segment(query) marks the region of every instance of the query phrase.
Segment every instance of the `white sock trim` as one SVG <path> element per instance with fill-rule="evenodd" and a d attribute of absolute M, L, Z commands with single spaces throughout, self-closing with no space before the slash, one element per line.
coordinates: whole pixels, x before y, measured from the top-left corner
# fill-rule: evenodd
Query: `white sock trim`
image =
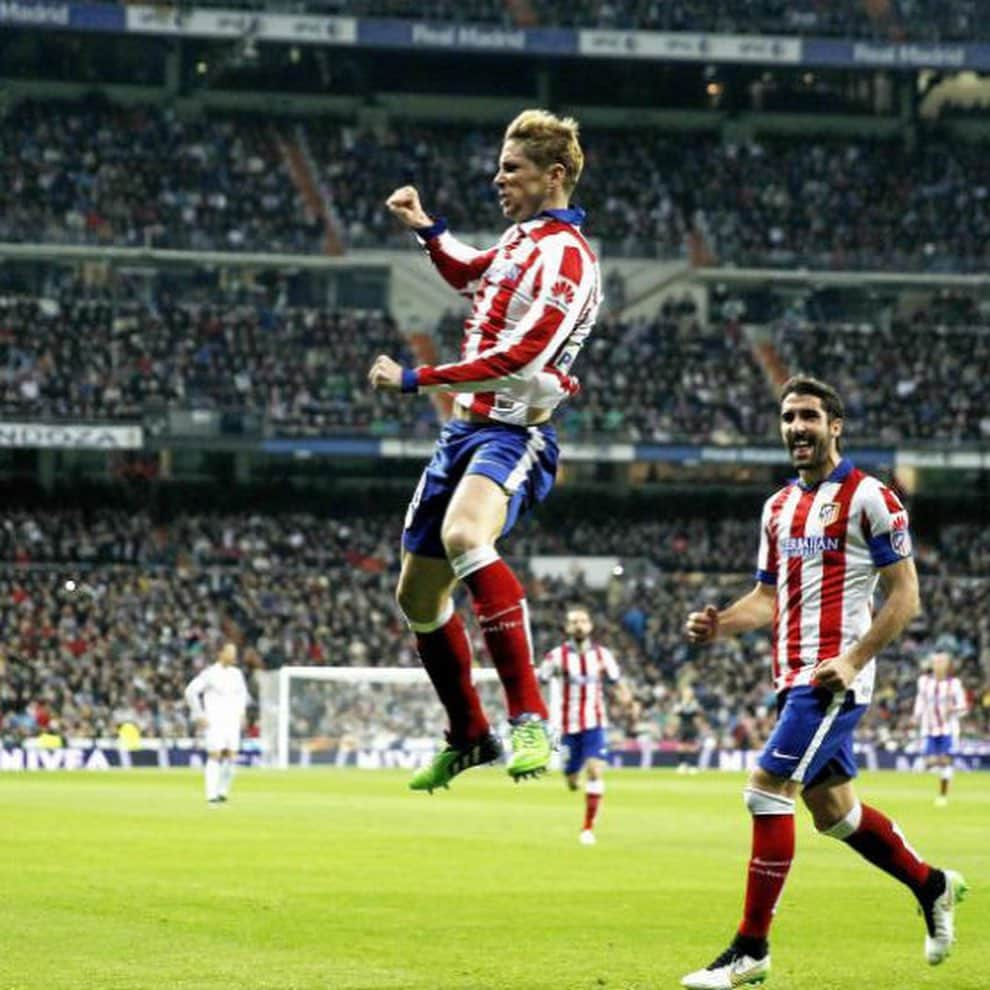
<path fill-rule="evenodd" d="M 602 778 L 597 780 L 588 780 L 585 785 L 585 792 L 588 794 L 602 796 L 605 792 L 605 782 Z"/>
<path fill-rule="evenodd" d="M 795 801 L 783 795 L 748 787 L 743 792 L 745 805 L 753 816 L 770 815 L 793 815 L 795 810 Z"/>
<path fill-rule="evenodd" d="M 448 598 L 447 602 L 439 616 L 433 620 L 428 622 L 414 622 L 409 617 L 404 615 L 405 620 L 408 626 L 413 632 L 422 633 L 428 633 L 437 630 L 446 624 L 453 617 L 454 611 L 453 599 Z"/>
<path fill-rule="evenodd" d="M 940 779 L 946 781 L 952 781 L 954 774 L 954 768 L 951 766 L 944 766 L 941 769 Z"/>
<path fill-rule="evenodd" d="M 448 560 L 458 580 L 462 580 L 471 574 L 494 562 L 499 559 L 499 555 L 494 545 L 485 545 L 471 549 L 456 557 Z"/>
<path fill-rule="evenodd" d="M 862 816 L 862 804 L 857 800 L 851 810 L 841 819 L 829 828 L 821 830 L 821 834 L 839 840 L 844 840 L 856 832 L 860 825 Z"/>

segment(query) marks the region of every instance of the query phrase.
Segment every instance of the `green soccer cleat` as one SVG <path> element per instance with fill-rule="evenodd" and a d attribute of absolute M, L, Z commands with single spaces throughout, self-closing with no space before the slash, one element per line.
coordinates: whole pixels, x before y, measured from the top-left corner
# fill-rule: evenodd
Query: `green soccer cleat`
<path fill-rule="evenodd" d="M 434 757 L 431 763 L 419 769 L 409 781 L 409 789 L 432 793 L 437 788 L 448 788 L 450 781 L 463 771 L 475 766 L 493 762 L 501 757 L 503 750 L 501 742 L 494 733 L 488 733 L 474 742 L 463 746 L 448 745 Z"/>
<path fill-rule="evenodd" d="M 511 740 L 512 756 L 507 768 L 508 774 L 516 781 L 529 777 L 535 777 L 545 773 L 548 767 L 555 744 L 550 725 L 536 714 L 525 713 L 512 721 Z"/>

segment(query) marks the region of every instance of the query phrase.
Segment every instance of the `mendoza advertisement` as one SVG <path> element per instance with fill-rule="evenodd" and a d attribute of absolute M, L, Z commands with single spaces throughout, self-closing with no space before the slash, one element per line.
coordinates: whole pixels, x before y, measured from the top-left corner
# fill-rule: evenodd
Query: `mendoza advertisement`
<path fill-rule="evenodd" d="M 137 425 L 101 425 L 59 424 L 0 421 L 0 448 L 42 448 L 65 449 L 120 450 L 137 450 L 143 447 L 143 428 Z"/>

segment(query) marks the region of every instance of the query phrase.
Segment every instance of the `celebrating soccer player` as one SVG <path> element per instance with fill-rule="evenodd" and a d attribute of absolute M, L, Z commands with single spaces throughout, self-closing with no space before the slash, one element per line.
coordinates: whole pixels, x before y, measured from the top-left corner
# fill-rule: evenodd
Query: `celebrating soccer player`
<path fill-rule="evenodd" d="M 940 776 L 939 793 L 935 800 L 936 807 L 947 807 L 949 786 L 953 775 L 953 756 L 960 732 L 959 720 L 967 711 L 965 694 L 960 679 L 951 674 L 951 658 L 946 652 L 933 654 L 931 672 L 918 678 L 916 700 L 911 719 L 918 725 L 925 744 L 924 754 L 929 768 L 937 768 Z"/>
<path fill-rule="evenodd" d="M 618 665 L 611 651 L 591 639 L 593 624 L 589 609 L 576 604 L 567 610 L 565 620 L 565 641 L 547 653 L 540 668 L 540 680 L 560 679 L 560 700 L 559 725 L 567 755 L 564 771 L 569 789 L 577 790 L 582 769 L 586 771 L 584 823 L 578 839 L 585 845 L 593 845 L 596 841 L 594 829 L 596 817 L 605 792 L 604 770 L 608 753 L 606 735 L 607 717 L 604 696 L 604 685 L 609 685 L 622 705 L 629 709 L 633 703 L 632 695 L 621 679 Z"/>
<path fill-rule="evenodd" d="M 472 683 L 470 641 L 450 598 L 455 583 L 463 580 L 504 689 L 512 729 L 509 774 L 516 779 L 545 772 L 553 749 L 548 714 L 535 677 L 527 606 L 523 587 L 494 546 L 524 512 L 547 495 L 555 478 L 558 450 L 555 432 L 549 422 L 553 409 L 579 387 L 568 372 L 592 328 L 601 299 L 599 266 L 580 230 L 584 212 L 568 204 L 584 165 L 576 121 L 531 109 L 520 114 L 506 130 L 494 183 L 503 213 L 513 223 L 494 247 L 480 252 L 453 238 L 444 220 L 425 214 L 415 187 L 400 187 L 387 200 L 389 210 L 415 233 L 442 277 L 473 304 L 465 324 L 461 361 L 406 369 L 384 354 L 376 359 L 368 375 L 374 389 L 416 393 L 440 391 L 454 394 L 453 419 L 446 424 L 410 503 L 403 534 L 403 561 L 397 592 L 399 605 L 416 637 L 418 652 L 449 718 L 448 745 L 411 779 L 411 788 L 433 792 L 466 768 L 497 760 L 501 750 Z"/>
<path fill-rule="evenodd" d="M 244 677 L 237 665 L 237 646 L 232 642 L 226 642 L 218 653 L 216 661 L 201 671 L 185 688 L 185 698 L 199 727 L 205 728 L 205 743 L 207 754 L 205 769 L 205 785 L 207 801 L 212 804 L 227 802 L 234 773 L 234 768 L 240 745 L 240 733 L 249 697 Z"/>
<path fill-rule="evenodd" d="M 856 774 L 852 732 L 868 707 L 874 682 L 874 655 L 898 635 L 919 609 L 917 576 L 912 558 L 907 514 L 895 494 L 840 455 L 844 408 L 834 388 L 813 378 L 797 376 L 782 385 L 780 412 L 780 433 L 799 477 L 765 502 L 755 589 L 722 611 L 711 605 L 687 617 L 686 636 L 699 645 L 773 624 L 773 670 L 778 696 L 778 720 L 743 794 L 752 819 L 752 848 L 742 920 L 731 946 L 706 967 L 682 978 L 683 987 L 711 990 L 764 982 L 771 967 L 767 933 L 791 865 L 795 847 L 794 800 L 799 791 L 820 833 L 841 841 L 908 887 L 919 902 L 927 927 L 924 950 L 928 963 L 938 965 L 949 955 L 954 938 L 954 909 L 967 889 L 961 874 L 928 866 L 907 842 L 899 827 L 881 812 L 860 802 L 851 783 Z M 882 606 L 874 615 L 871 605 L 878 578 L 886 595 Z"/>

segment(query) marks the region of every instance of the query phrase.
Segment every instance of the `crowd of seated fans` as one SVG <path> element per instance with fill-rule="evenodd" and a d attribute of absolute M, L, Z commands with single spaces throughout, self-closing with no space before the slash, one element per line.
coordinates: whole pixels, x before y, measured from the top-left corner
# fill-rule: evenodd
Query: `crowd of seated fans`
<path fill-rule="evenodd" d="M 54 721 L 65 737 L 108 737 L 129 721 L 145 736 L 184 737 L 193 734 L 181 689 L 199 667 L 211 659 L 221 634 L 238 637 L 248 672 L 290 664 L 417 665 L 412 642 L 394 605 L 393 590 L 398 562 L 399 516 L 195 514 L 157 526 L 145 515 L 106 509 L 92 512 L 19 510 L 9 513 L 0 532 L 0 620 L 7 632 L 0 658 L 0 735 L 8 744 L 31 737 Z M 567 580 L 529 573 L 528 590 L 538 655 L 555 644 L 566 604 L 579 599 L 592 607 L 602 638 L 616 649 L 639 702 L 636 720 L 620 722 L 617 732 L 663 741 L 675 732 L 674 708 L 681 689 L 692 685 L 712 734 L 727 746 L 746 729 L 755 740 L 772 716 L 769 636 L 764 632 L 721 642 L 704 651 L 686 644 L 681 629 L 686 612 L 710 601 L 723 604 L 752 586 L 753 521 L 685 519 L 573 528 L 563 517 L 556 524 L 532 525 L 507 542 L 503 552 L 523 565 L 530 554 L 615 554 L 625 565 L 602 587 L 590 587 L 577 569 Z M 990 549 L 979 526 L 956 523 L 917 536 L 924 613 L 881 658 L 877 698 L 866 732 L 878 742 L 909 742 L 911 693 L 922 664 L 936 645 L 953 653 L 975 709 L 967 730 L 974 737 L 990 729 L 990 585 L 985 568 Z M 484 657 L 484 645 L 474 632 L 476 653 Z"/>
<path fill-rule="evenodd" d="M 674 257 L 685 254 L 687 233 L 704 241 L 714 258 L 723 264 L 978 272 L 988 265 L 990 167 L 980 146 L 921 141 L 913 151 L 894 141 L 788 139 L 725 143 L 715 138 L 646 131 L 606 131 L 585 127 L 586 169 L 575 200 L 589 211 L 585 232 L 611 256 Z M 283 163 L 275 130 L 285 122 L 262 116 L 207 116 L 193 121 L 154 107 L 118 107 L 96 99 L 77 103 L 27 101 L 14 106 L 0 121 L 0 240 L 308 253 L 318 251 L 323 228 L 307 214 Z M 410 237 L 384 209 L 384 199 L 397 185 L 416 183 L 430 212 L 446 216 L 455 232 L 493 235 L 506 227 L 491 187 L 501 139 L 501 128 L 395 122 L 370 130 L 336 119 L 311 117 L 299 123 L 341 240 L 351 247 L 411 246 Z"/>
<path fill-rule="evenodd" d="M 882 1 L 867 4 L 860 0 L 835 0 L 826 4 L 815 0 L 576 0 L 534 0 L 519 6 L 500 0 L 328 0 L 266 0 L 199 0 L 189 5 L 333 15 L 483 23 L 504 26 L 580 27 L 584 28 L 826 36 L 919 41 L 971 40 L 986 37 L 987 11 L 985 0 L 964 0 L 947 4 L 932 0 L 901 0 L 897 3 Z"/>
<path fill-rule="evenodd" d="M 380 313 L 273 305 L 176 302 L 165 293 L 159 300 L 109 299 L 69 285 L 48 296 L 0 295 L 0 411 L 7 416 L 105 421 L 134 419 L 169 408 L 255 413 L 269 433 L 287 436 L 326 436 L 343 433 L 432 436 L 437 426 L 437 411 L 429 400 L 369 391 L 364 375 L 378 353 L 391 353 L 404 363 L 416 362 L 392 319 Z M 564 439 L 603 438 L 639 442 L 690 441 L 716 443 L 776 440 L 773 392 L 734 319 L 701 323 L 691 303 L 666 303 L 655 318 L 622 319 L 605 314 L 575 367 L 582 391 L 559 410 L 555 421 Z M 885 329 L 876 324 L 824 324 L 784 318 L 775 326 L 774 341 L 786 368 L 822 375 L 834 381 L 846 400 L 850 434 L 865 442 L 980 441 L 990 436 L 990 418 L 981 397 L 990 361 L 990 329 L 986 324 L 936 323 L 926 316 Z M 440 361 L 454 360 L 459 353 L 462 317 L 452 313 L 440 322 L 435 335 Z"/>

